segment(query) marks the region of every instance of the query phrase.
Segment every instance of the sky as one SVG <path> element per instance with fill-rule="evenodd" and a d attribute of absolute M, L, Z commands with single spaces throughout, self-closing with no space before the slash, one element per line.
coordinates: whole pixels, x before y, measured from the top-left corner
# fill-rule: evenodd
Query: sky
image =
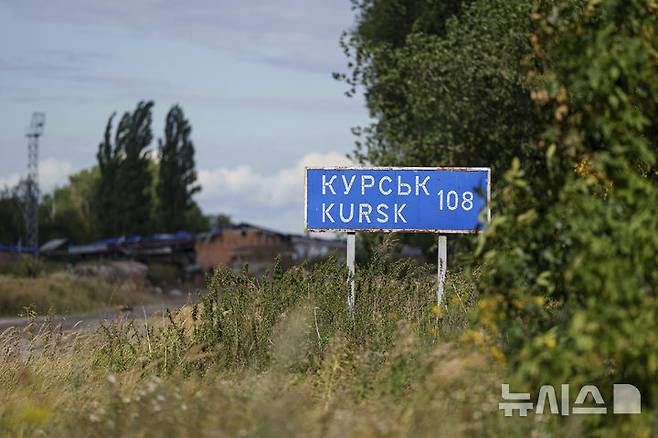
<path fill-rule="evenodd" d="M 154 99 L 154 137 L 162 137 L 166 112 L 174 104 L 180 104 L 192 125 L 201 193 L 195 196 L 205 213 L 230 215 L 237 222 L 248 222 L 286 232 L 303 232 L 303 169 L 305 165 L 349 165 L 346 155 L 355 148 L 350 128 L 368 123 L 368 115 L 362 97 L 346 98 L 346 84 L 333 80 L 332 71 L 345 72 L 347 61 L 339 45 L 340 34 L 353 25 L 354 17 L 349 0 L 61 0 L 0 0 L 0 187 L 15 184 L 27 171 L 27 148 L 25 129 L 34 111 L 46 112 L 45 132 L 40 141 L 40 178 L 42 193 L 66 183 L 68 175 L 95 164 L 97 149 L 110 114 L 133 109 L 140 99 Z"/>

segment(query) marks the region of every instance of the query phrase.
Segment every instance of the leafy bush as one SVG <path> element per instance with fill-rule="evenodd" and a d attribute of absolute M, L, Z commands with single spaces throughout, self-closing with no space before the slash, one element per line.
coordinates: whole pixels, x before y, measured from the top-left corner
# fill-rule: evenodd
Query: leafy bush
<path fill-rule="evenodd" d="M 581 2 L 563 1 L 559 7 L 538 7 L 533 13 L 539 31 L 532 38 L 534 50 L 528 75 L 535 87 L 532 93 L 540 113 L 547 117 L 546 129 L 537 146 L 546 156 L 540 176 L 525 173 L 521 162 L 515 161 L 497 190 L 497 213 L 481 242 L 480 253 L 484 264 L 479 284 L 482 297 L 479 320 L 481 326 L 503 350 L 519 383 L 531 390 L 545 383 L 598 384 L 608 401 L 613 381 L 635 384 L 642 392 L 645 410 L 658 409 L 658 263 L 658 182 L 656 170 L 656 109 L 658 102 L 658 59 L 656 3 L 638 0 L 629 1 L 601 0 L 581 6 Z M 592 416 L 588 420 L 594 423 L 620 422 L 619 432 L 651 435 L 651 416 L 633 417 Z"/>
<path fill-rule="evenodd" d="M 148 265 L 147 278 L 150 284 L 161 287 L 168 286 L 173 286 L 181 282 L 183 276 L 180 267 L 172 264 L 158 263 L 152 263 Z"/>
<path fill-rule="evenodd" d="M 14 276 L 24 278 L 36 278 L 43 275 L 45 272 L 45 264 L 38 258 L 28 254 L 21 254 L 18 260 L 11 268 L 11 272 Z"/>

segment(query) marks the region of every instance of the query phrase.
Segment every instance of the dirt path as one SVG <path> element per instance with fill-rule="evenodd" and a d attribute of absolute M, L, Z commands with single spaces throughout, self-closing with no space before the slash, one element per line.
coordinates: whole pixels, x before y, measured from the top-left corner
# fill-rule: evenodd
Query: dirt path
<path fill-rule="evenodd" d="M 167 309 L 174 310 L 190 302 L 187 296 L 181 296 L 177 297 L 164 297 L 160 303 L 153 303 L 142 305 L 137 305 L 130 308 L 108 310 L 96 313 L 73 315 L 65 315 L 43 316 L 34 318 L 16 317 L 6 317 L 0 318 L 0 333 L 11 327 L 20 328 L 32 323 L 39 325 L 49 321 L 56 326 L 61 324 L 63 330 L 69 330 L 74 329 L 79 330 L 92 329 L 97 327 L 104 322 L 110 322 L 119 318 L 136 319 L 143 319 L 145 315 L 149 317 L 163 315 Z"/>

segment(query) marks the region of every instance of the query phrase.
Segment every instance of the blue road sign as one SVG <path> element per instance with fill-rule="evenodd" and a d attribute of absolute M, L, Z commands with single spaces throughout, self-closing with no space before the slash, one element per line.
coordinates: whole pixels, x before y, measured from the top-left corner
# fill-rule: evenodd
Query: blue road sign
<path fill-rule="evenodd" d="M 490 168 L 341 168 L 306 168 L 306 186 L 305 209 L 306 229 L 310 231 L 381 231 L 455 233 L 472 233 L 482 230 L 490 217 L 489 205 L 490 191 Z"/>

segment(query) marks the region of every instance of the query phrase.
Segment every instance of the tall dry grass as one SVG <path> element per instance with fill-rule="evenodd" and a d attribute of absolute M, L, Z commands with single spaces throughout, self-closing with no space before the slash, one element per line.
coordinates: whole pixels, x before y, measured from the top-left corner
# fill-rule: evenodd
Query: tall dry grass
<path fill-rule="evenodd" d="M 433 270 L 410 262 L 388 260 L 384 251 L 371 263 L 358 269 L 356 313 L 352 316 L 346 307 L 347 286 L 345 269 L 332 260 L 311 269 L 300 267 L 285 271 L 277 268 L 263 278 L 218 269 L 209 279 L 209 291 L 197 306 L 189 306 L 160 318 L 116 322 L 93 332 L 63 332 L 52 325 L 5 332 L 0 337 L 0 435 L 19 436 L 337 436 L 514 436 L 577 429 L 577 418 L 567 426 L 530 419 L 506 419 L 497 412 L 501 384 L 505 378 L 505 368 L 490 351 L 479 351 L 463 340 L 477 296 L 468 276 L 456 272 L 448 275 L 447 307 L 436 307 Z"/>
<path fill-rule="evenodd" d="M 79 276 L 64 272 L 55 272 L 33 277 L 22 277 L 0 274 L 0 316 L 16 316 L 24 314 L 36 313 L 42 315 L 50 313 L 61 314 L 71 314 L 95 311 L 115 306 L 131 305 L 149 302 L 152 298 L 152 294 L 148 293 L 142 286 L 130 282 L 114 283 L 98 278 Z"/>

